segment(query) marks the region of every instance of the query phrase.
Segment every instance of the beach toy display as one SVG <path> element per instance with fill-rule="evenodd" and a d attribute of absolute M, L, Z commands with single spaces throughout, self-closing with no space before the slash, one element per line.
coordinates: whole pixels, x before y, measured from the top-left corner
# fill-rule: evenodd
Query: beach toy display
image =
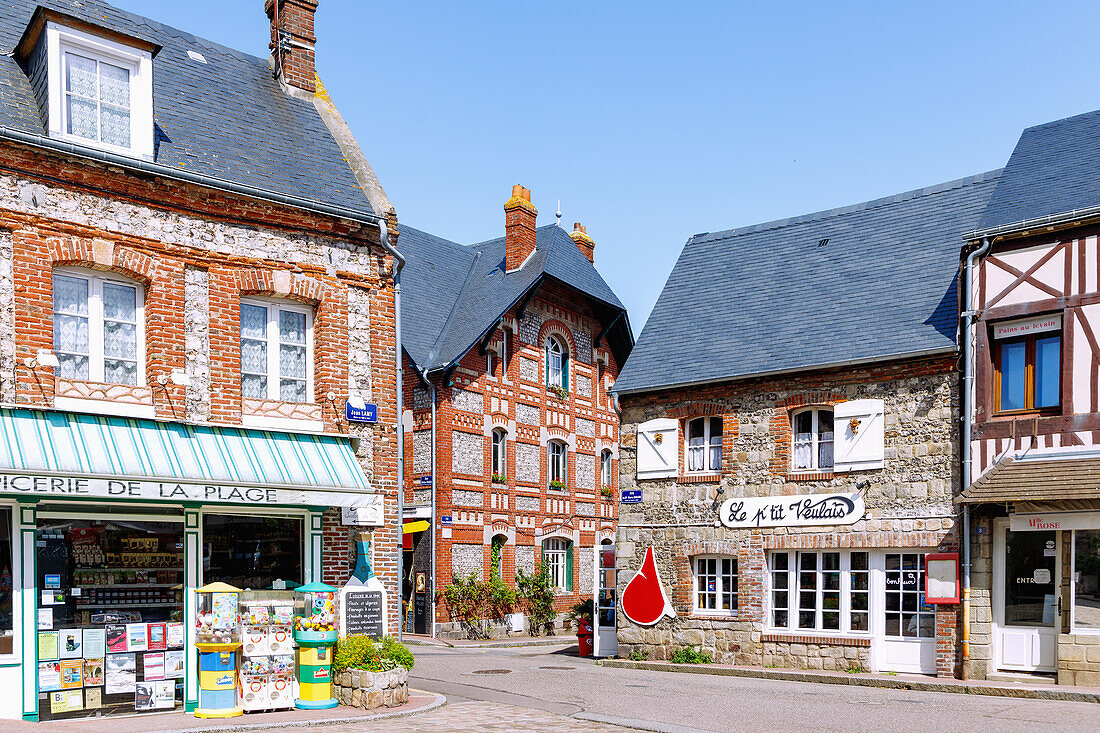
<path fill-rule="evenodd" d="M 304 709 L 319 709 L 335 707 L 339 702 L 332 696 L 331 681 L 331 671 L 333 648 L 337 639 L 336 588 L 322 583 L 313 583 L 298 587 L 293 637 L 298 646 L 298 675 L 299 697 L 295 701 L 295 706 Z"/>
<path fill-rule="evenodd" d="M 241 594 L 242 642 L 240 677 L 240 705 L 247 712 L 294 707 L 294 665 L 292 631 L 294 616 L 295 594 L 291 591 L 247 591 Z"/>
<path fill-rule="evenodd" d="M 199 695 L 198 706 L 194 713 L 198 718 L 221 718 L 239 716 L 243 712 L 237 700 L 237 655 L 241 645 L 239 605 L 239 589 L 224 583 L 213 583 L 196 589 L 196 646 L 199 652 Z"/>

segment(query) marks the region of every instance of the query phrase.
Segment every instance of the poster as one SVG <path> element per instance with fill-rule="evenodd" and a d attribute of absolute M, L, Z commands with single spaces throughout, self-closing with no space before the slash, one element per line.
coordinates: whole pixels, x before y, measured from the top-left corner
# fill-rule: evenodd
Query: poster
<path fill-rule="evenodd" d="M 39 608 L 37 614 L 37 628 L 40 630 L 49 630 L 53 628 L 53 608 Z"/>
<path fill-rule="evenodd" d="M 60 589 L 61 585 L 61 578 L 60 574 L 46 574 L 44 577 L 44 588 L 49 589 Z"/>
<path fill-rule="evenodd" d="M 102 706 L 102 689 L 98 687 L 93 688 L 85 688 L 85 708 L 89 710 L 97 709 Z"/>
<path fill-rule="evenodd" d="M 103 684 L 104 680 L 104 658 L 87 658 L 83 660 L 83 673 L 85 686 L 99 686 Z"/>
<path fill-rule="evenodd" d="M 153 709 L 171 709 L 175 707 L 175 689 L 176 685 L 173 681 L 168 680 L 164 681 L 158 681 L 153 683 Z"/>
<path fill-rule="evenodd" d="M 54 590 L 41 590 L 41 606 L 65 605 L 65 595 L 62 591 Z"/>
<path fill-rule="evenodd" d="M 135 685 L 135 711 L 145 711 L 152 710 L 154 705 L 154 692 L 153 683 L 142 682 Z"/>
<path fill-rule="evenodd" d="M 164 653 L 164 676 L 168 679 L 182 679 L 184 676 L 184 650 L 171 650 Z"/>
<path fill-rule="evenodd" d="M 136 656 L 132 654 L 108 654 L 106 658 L 105 671 L 106 694 L 116 694 L 133 692 L 135 688 L 136 674 Z"/>
<path fill-rule="evenodd" d="M 148 647 L 149 651 L 161 651 L 167 649 L 166 624 L 162 622 L 160 623 L 151 623 L 147 625 Z"/>
<path fill-rule="evenodd" d="M 61 689 L 61 674 L 59 661 L 38 662 L 38 683 L 40 691 L 49 691 Z"/>
<path fill-rule="evenodd" d="M 50 708 L 51 714 L 56 714 L 83 710 L 83 691 L 78 689 L 50 693 Z"/>
<path fill-rule="evenodd" d="M 100 659 L 101 661 L 105 654 L 105 630 L 101 628 L 87 628 L 83 630 L 83 656 L 87 659 Z"/>
<path fill-rule="evenodd" d="M 142 623 L 131 623 L 126 625 L 126 629 L 127 651 L 134 652 L 146 651 L 148 648 L 147 626 Z"/>
<path fill-rule="evenodd" d="M 39 660 L 54 660 L 59 658 L 59 632 L 53 631 L 49 632 L 38 632 L 38 653 L 37 655 Z"/>
<path fill-rule="evenodd" d="M 82 629 L 60 629 L 60 659 L 78 659 L 84 657 L 83 652 Z"/>
<path fill-rule="evenodd" d="M 163 680 L 165 677 L 165 655 L 161 652 L 147 653 L 143 655 L 143 677 L 144 681 Z"/>
<path fill-rule="evenodd" d="M 83 687 L 83 659 L 73 659 L 71 660 L 60 660 L 61 686 L 62 689 L 74 689 Z"/>
<path fill-rule="evenodd" d="M 127 652 L 126 627 L 121 625 L 109 625 L 105 627 L 105 638 L 108 651 L 113 652 Z"/>
<path fill-rule="evenodd" d="M 184 635 L 184 627 L 182 623 L 178 622 L 168 622 L 166 632 L 167 648 L 171 649 L 178 648 L 182 648 L 185 640 Z"/>

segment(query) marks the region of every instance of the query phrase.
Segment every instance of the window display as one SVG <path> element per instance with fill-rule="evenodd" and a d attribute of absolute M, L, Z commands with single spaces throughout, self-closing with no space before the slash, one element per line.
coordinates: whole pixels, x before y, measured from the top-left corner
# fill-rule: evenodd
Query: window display
<path fill-rule="evenodd" d="M 257 590 L 274 588 L 276 583 L 286 583 L 280 589 L 291 589 L 302 584 L 303 520 L 296 517 L 258 517 L 208 514 L 203 517 L 203 578 L 205 583 L 222 582 L 239 588 Z"/>
<path fill-rule="evenodd" d="M 0 655 L 12 654 L 14 650 L 13 602 L 12 545 L 12 509 L 7 507 L 0 507 Z"/>
<path fill-rule="evenodd" d="M 1073 625 L 1075 630 L 1081 630 L 1094 633 L 1100 630 L 1100 530 L 1078 530 L 1074 532 L 1073 615 Z"/>
<path fill-rule="evenodd" d="M 135 712 L 144 709 L 175 707 L 182 700 L 182 686 L 166 679 L 166 660 L 172 651 L 179 655 L 182 678 L 183 531 L 181 522 L 105 518 L 101 520 L 53 517 L 40 520 L 37 531 L 38 639 L 39 708 L 42 719 Z"/>

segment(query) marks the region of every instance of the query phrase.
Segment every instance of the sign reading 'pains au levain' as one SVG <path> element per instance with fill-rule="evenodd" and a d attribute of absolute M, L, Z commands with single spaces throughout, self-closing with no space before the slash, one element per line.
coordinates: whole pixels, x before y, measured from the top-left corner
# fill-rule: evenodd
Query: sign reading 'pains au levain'
<path fill-rule="evenodd" d="M 636 624 L 644 626 L 652 626 L 665 617 L 673 618 L 677 615 L 663 588 L 655 563 L 653 548 L 648 547 L 640 569 L 624 590 L 621 599 L 622 610 L 627 619 Z"/>
<path fill-rule="evenodd" d="M 865 515 L 864 499 L 857 493 L 847 494 L 823 494 L 727 499 L 720 507 L 720 520 L 725 526 L 734 528 L 846 525 L 855 523 Z"/>

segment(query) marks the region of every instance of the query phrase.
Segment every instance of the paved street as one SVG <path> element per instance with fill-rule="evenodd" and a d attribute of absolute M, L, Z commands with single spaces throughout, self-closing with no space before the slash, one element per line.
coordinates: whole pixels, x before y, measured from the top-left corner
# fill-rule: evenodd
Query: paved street
<path fill-rule="evenodd" d="M 618 725 L 595 725 L 594 721 L 659 730 L 846 731 L 971 730 L 986 731 L 1100 730 L 1100 705 L 827 685 L 601 668 L 589 660 L 576 658 L 568 648 L 470 649 L 415 647 L 417 662 L 411 685 L 447 695 L 450 704 L 434 712 L 384 723 L 365 724 L 341 730 L 429 731 L 452 730 L 615 731 Z"/>

